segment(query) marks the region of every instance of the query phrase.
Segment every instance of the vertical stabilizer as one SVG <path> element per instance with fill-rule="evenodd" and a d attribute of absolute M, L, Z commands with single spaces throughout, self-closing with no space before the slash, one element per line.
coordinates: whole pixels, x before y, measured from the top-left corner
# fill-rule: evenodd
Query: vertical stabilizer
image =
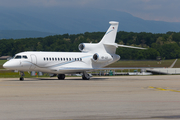
<path fill-rule="evenodd" d="M 111 25 L 104 36 L 100 42 L 100 44 L 113 43 L 115 43 L 116 36 L 118 28 L 118 26 L 119 22 L 111 21 L 109 22 Z"/>

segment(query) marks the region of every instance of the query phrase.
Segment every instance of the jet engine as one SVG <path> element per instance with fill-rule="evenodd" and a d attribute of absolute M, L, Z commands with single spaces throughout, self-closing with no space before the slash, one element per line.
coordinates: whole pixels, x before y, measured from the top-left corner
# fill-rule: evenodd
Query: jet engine
<path fill-rule="evenodd" d="M 113 60 L 113 57 L 109 54 L 101 54 L 95 53 L 92 58 L 93 61 L 98 62 L 107 62 Z"/>
<path fill-rule="evenodd" d="M 86 52 L 93 51 L 96 47 L 97 49 L 97 44 L 89 43 L 81 43 L 81 45 L 80 43 L 78 47 L 81 52 Z"/>

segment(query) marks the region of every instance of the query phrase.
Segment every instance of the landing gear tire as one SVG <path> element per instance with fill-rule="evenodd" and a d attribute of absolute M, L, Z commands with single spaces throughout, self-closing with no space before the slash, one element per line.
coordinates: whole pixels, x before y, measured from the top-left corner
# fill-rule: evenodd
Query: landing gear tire
<path fill-rule="evenodd" d="M 20 77 L 20 81 L 24 81 L 24 78 L 22 77 Z"/>
<path fill-rule="evenodd" d="M 22 81 L 24 80 L 23 75 L 24 77 L 24 72 L 21 71 L 20 74 L 21 76 L 19 80 Z"/>
<path fill-rule="evenodd" d="M 58 76 L 57 76 L 59 80 L 64 80 L 65 78 L 65 74 L 58 74 Z"/>
<path fill-rule="evenodd" d="M 88 80 L 93 76 L 89 76 L 91 75 L 89 74 L 85 71 L 84 70 L 82 77 L 83 80 Z"/>
<path fill-rule="evenodd" d="M 89 80 L 90 78 L 91 77 L 86 78 L 88 77 L 85 77 L 85 75 L 82 75 L 82 79 L 85 80 Z"/>

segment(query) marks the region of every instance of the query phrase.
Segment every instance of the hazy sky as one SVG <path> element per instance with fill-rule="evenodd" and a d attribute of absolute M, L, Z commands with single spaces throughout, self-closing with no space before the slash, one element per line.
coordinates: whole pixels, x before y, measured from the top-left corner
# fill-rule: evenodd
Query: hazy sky
<path fill-rule="evenodd" d="M 45 7 L 68 7 L 69 9 L 72 7 L 85 8 L 89 8 L 94 9 L 92 8 L 107 9 L 120 11 L 124 11 L 129 13 L 135 16 L 142 18 L 146 20 L 169 21 L 167 22 L 180 22 L 180 13 L 179 15 L 180 9 L 180 0 L 0 0 L 0 7 L 4 7 L 8 8 L 11 7 L 16 7 L 20 8 L 21 7 L 25 9 L 28 7 L 40 7 L 38 8 Z"/>

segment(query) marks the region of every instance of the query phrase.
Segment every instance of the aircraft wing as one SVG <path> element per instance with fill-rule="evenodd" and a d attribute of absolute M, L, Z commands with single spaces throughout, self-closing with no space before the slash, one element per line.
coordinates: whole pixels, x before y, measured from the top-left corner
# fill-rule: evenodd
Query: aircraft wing
<path fill-rule="evenodd" d="M 74 73 L 88 71 L 93 71 L 93 68 L 87 68 L 73 67 L 60 67 L 62 68 L 58 69 L 59 72 L 64 73 Z"/>
<path fill-rule="evenodd" d="M 118 68 L 94 68 L 93 71 L 100 70 L 118 70 L 131 69 L 151 69 L 156 67 L 120 67 Z M 159 68 L 159 67 L 158 66 L 158 68 Z"/>
<path fill-rule="evenodd" d="M 61 68 L 57 71 L 62 71 L 67 73 L 68 71 L 68 73 L 73 72 L 77 72 L 90 71 L 105 70 L 117 70 L 132 69 L 150 69 L 155 67 L 126 67 L 112 68 L 87 68 L 73 67 L 64 67 L 62 68 Z"/>

